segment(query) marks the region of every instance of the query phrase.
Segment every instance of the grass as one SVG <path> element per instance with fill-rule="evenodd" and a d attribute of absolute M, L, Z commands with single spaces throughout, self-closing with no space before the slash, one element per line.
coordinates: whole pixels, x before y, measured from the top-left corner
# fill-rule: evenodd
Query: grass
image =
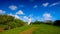
<path fill-rule="evenodd" d="M 49 25 L 44 24 L 40 24 L 40 27 L 34 30 L 32 34 L 60 34 L 60 27 Z"/>
<path fill-rule="evenodd" d="M 28 25 L 16 28 L 9 30 L 3 31 L 5 32 L 0 32 L 0 34 L 19 34 L 19 33 L 28 29 L 32 27 L 39 27 L 35 29 L 34 29 L 32 33 L 33 34 L 60 34 L 60 27 L 50 25 L 42 24 L 39 25 L 37 24 L 33 25 Z"/>
<path fill-rule="evenodd" d="M 5 32 L 0 32 L 0 34 L 19 34 L 20 32 L 30 28 L 32 26 L 21 26 L 23 27 L 16 28 L 9 30 L 3 31 Z"/>

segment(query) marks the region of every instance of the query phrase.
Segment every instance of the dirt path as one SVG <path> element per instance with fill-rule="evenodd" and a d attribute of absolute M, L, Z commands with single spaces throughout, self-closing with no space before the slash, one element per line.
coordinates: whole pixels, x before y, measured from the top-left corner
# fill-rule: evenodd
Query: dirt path
<path fill-rule="evenodd" d="M 20 34 L 32 34 L 33 30 L 37 28 L 38 27 L 33 27 L 31 28 L 19 33 Z"/>

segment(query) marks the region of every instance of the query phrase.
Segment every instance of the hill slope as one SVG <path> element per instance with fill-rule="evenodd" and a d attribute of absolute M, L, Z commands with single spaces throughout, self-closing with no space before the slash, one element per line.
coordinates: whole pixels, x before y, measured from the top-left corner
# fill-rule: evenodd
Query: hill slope
<path fill-rule="evenodd" d="M 25 30 L 31 28 L 31 26 L 24 26 L 16 28 L 9 30 L 7 30 L 3 32 L 0 32 L 0 34 L 19 34 L 20 32 Z"/>
<path fill-rule="evenodd" d="M 57 27 L 58 26 L 46 25 L 46 24 L 40 24 L 40 25 L 29 25 L 29 26 L 27 25 L 27 26 L 19 27 L 19 28 L 15 28 L 15 29 L 7 30 L 3 32 L 0 32 L 0 34 L 23 34 L 24 33 L 24 34 L 27 33 L 32 30 L 31 34 L 60 34 L 60 27 Z M 36 27 L 38 27 L 37 29 Z M 27 31 L 28 31 L 28 32 Z"/>
<path fill-rule="evenodd" d="M 32 34 L 60 34 L 60 27 L 49 25 L 44 24 L 40 24 L 40 27 L 34 30 Z"/>

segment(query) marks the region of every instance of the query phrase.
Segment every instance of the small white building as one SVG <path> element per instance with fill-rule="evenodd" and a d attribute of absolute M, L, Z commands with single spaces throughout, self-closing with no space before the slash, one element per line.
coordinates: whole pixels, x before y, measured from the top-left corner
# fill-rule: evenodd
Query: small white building
<path fill-rule="evenodd" d="M 29 26 L 31 22 L 31 18 L 29 16 L 28 20 L 28 24 Z"/>

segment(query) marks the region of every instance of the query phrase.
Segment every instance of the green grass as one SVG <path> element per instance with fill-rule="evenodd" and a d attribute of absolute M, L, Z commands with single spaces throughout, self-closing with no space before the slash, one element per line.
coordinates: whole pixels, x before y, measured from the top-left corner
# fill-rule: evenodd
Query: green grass
<path fill-rule="evenodd" d="M 60 34 L 60 27 L 49 25 L 44 24 L 40 24 L 39 28 L 35 29 L 32 34 Z"/>
<path fill-rule="evenodd" d="M 30 28 L 32 26 L 21 26 L 23 27 L 16 28 L 9 30 L 3 31 L 5 32 L 0 32 L 0 34 L 19 34 L 20 32 Z"/>
<path fill-rule="evenodd" d="M 5 32 L 0 32 L 0 34 L 18 34 L 23 31 L 32 27 L 37 27 L 37 26 L 39 27 L 35 29 L 32 33 L 33 34 L 60 34 L 60 27 L 50 25 L 42 24 L 39 25 L 37 24 L 33 25 L 29 25 L 28 27 L 28 25 L 16 28 L 9 30 L 3 31 Z"/>

